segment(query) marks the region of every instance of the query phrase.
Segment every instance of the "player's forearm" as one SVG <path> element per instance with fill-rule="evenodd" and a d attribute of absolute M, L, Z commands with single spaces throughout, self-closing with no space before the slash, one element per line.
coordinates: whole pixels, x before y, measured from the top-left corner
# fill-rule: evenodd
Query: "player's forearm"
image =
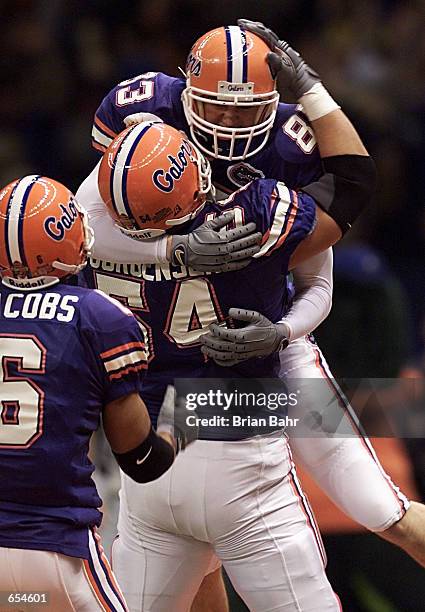
<path fill-rule="evenodd" d="M 119 263 L 142 264 L 163 264 L 167 263 L 167 256 L 166 252 L 167 240 L 166 236 L 147 241 L 137 241 L 125 235 L 121 232 L 107 212 L 102 201 L 103 211 L 101 215 L 89 215 L 89 223 L 93 229 L 95 237 L 95 241 L 92 250 L 92 256 L 97 259 L 112 261 Z"/>
<path fill-rule="evenodd" d="M 175 454 L 173 445 L 155 433 L 152 428 L 147 409 L 139 394 L 135 392 L 108 403 L 103 409 L 103 426 L 105 434 L 120 468 L 131 478 L 140 483 L 152 481 L 162 475 L 173 463 Z"/>
<path fill-rule="evenodd" d="M 130 478 L 139 483 L 145 483 L 150 482 L 158 478 L 170 468 L 174 460 L 175 455 L 175 451 L 171 441 L 162 436 L 157 435 L 152 429 L 146 438 L 136 447 L 124 453 L 113 453 L 120 467 Z"/>
<path fill-rule="evenodd" d="M 298 100 L 309 120 L 314 131 L 321 157 L 323 158 L 340 155 L 356 155 L 367 156 L 368 153 L 359 136 L 356 130 L 348 118 L 331 96 L 325 87 L 322 83 L 316 83 L 308 92 L 303 94 Z"/>
<path fill-rule="evenodd" d="M 167 238 L 161 238 L 142 242 L 136 241 L 122 233 L 109 214 L 99 192 L 97 181 L 98 175 L 98 164 L 77 190 L 76 199 L 87 211 L 90 225 L 94 231 L 95 241 L 91 253 L 94 258 L 121 263 L 150 264 L 155 263 L 166 263 L 166 250 Z"/>
<path fill-rule="evenodd" d="M 305 101 L 311 92 L 301 96 L 300 101 L 304 103 L 304 110 L 312 123 L 323 164 L 324 174 L 318 181 L 306 186 L 303 190 L 314 198 L 316 202 L 337 225 L 343 234 L 350 229 L 353 223 L 369 203 L 374 192 L 376 183 L 376 172 L 374 163 L 368 153 L 354 127 L 345 115 L 336 105 L 331 97 L 322 84 L 318 83 L 314 87 L 320 102 L 311 104 L 311 100 Z M 329 244 L 334 244 L 336 240 L 332 240 Z"/>
<path fill-rule="evenodd" d="M 303 108 L 314 129 L 322 158 L 339 155 L 357 155 L 366 156 L 367 152 L 363 145 L 354 128 L 326 89 L 316 71 L 305 62 L 299 53 L 292 48 L 285 40 L 280 40 L 277 34 L 265 25 L 258 22 L 243 19 L 237 21 L 240 26 L 262 38 L 272 51 L 268 54 L 267 59 L 271 72 L 277 80 L 279 92 L 284 98 L 288 91 L 294 95 Z"/>
<path fill-rule="evenodd" d="M 332 279 L 333 257 L 332 249 L 330 248 L 309 259 L 301 265 L 296 267 L 293 271 L 296 294 L 291 308 L 282 321 L 287 327 L 288 332 L 287 336 L 290 342 L 313 331 L 328 315 L 331 309 L 332 301 L 333 277 Z"/>
<path fill-rule="evenodd" d="M 322 158 L 339 155 L 356 155 L 367 156 L 368 153 L 361 140 L 356 130 L 342 110 L 338 109 L 311 122 L 320 152 Z"/>

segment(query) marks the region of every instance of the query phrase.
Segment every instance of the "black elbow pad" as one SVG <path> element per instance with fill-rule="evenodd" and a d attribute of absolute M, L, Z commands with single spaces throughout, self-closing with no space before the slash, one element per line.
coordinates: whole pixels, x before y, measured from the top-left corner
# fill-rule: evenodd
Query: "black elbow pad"
<path fill-rule="evenodd" d="M 316 203 L 339 225 L 343 235 L 349 230 L 352 224 L 369 204 L 376 187 L 376 170 L 374 162 L 370 156 L 350 155 L 341 155 L 324 158 L 322 160 L 325 173 L 318 181 L 308 185 L 300 190 L 315 198 Z"/>
<path fill-rule="evenodd" d="M 113 453 L 120 467 L 130 478 L 139 483 L 146 483 L 156 479 L 166 472 L 172 464 L 175 456 L 174 449 L 165 440 L 160 437 L 151 429 L 146 439 L 137 447 L 125 453 Z"/>

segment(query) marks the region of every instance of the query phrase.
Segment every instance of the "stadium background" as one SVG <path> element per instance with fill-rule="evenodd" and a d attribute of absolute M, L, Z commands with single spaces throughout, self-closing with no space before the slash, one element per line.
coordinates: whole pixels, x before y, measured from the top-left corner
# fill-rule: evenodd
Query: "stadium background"
<path fill-rule="evenodd" d="M 193 41 L 204 32 L 219 25 L 235 23 L 238 16 L 260 20 L 288 39 L 321 74 L 325 84 L 355 123 L 378 165 L 379 185 L 374 204 L 336 251 L 334 310 L 317 335 L 335 373 L 340 376 L 409 377 L 423 378 L 425 330 L 425 164 L 425 5 L 424 1 L 370 0 L 266 0 L 234 0 L 230 2 L 203 0 L 90 0 L 0 0 L 0 19 L 3 26 L 0 42 L 1 85 L 0 90 L 0 185 L 6 184 L 18 176 L 34 172 L 51 176 L 76 189 L 98 158 L 90 146 L 91 118 L 104 95 L 119 81 L 152 69 L 176 75 Z M 312 491 L 327 538 L 330 576 L 345 605 L 344 610 L 385 612 L 425 610 L 424 573 L 390 546 L 341 519 L 319 495 Z M 393 382 L 395 391 L 382 397 L 381 408 L 395 408 L 394 424 L 404 436 L 415 436 L 382 449 L 419 500 L 425 497 L 425 430 L 423 407 L 410 385 Z M 106 498 L 106 540 L 113 528 L 116 481 L 109 473 L 109 462 L 101 460 L 98 472 Z M 382 418 L 375 410 L 373 420 Z"/>

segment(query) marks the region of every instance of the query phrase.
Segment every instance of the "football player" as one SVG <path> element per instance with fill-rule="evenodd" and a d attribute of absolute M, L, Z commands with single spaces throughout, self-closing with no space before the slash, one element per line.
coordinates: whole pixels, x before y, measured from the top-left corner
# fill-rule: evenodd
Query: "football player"
<path fill-rule="evenodd" d="M 280 368 L 278 350 L 287 340 L 278 322 L 286 311 L 287 287 L 284 281 L 290 262 L 299 262 L 329 247 L 340 238 L 369 199 L 374 183 L 374 167 L 352 125 L 330 98 L 321 106 L 327 111 L 313 121 L 325 170 L 324 177 L 297 192 L 272 179 L 254 181 L 223 202 L 205 202 L 209 179 L 206 163 L 200 152 L 176 131 L 162 123 L 142 123 L 128 128 L 114 140 L 106 152 L 99 169 L 99 189 L 115 221 L 128 236 L 138 239 L 168 231 L 172 235 L 175 263 L 171 265 L 122 264 L 92 258 L 89 281 L 115 295 L 123 295 L 136 311 L 151 343 L 150 364 L 144 396 L 154 422 L 167 385 L 175 378 L 274 377 Z M 138 492 L 124 476 L 119 525 L 120 537 L 113 549 L 114 566 L 122 579 L 131 610 L 157 609 L 187 610 L 216 552 L 250 609 L 306 609 L 336 610 L 340 607 L 325 576 L 320 539 L 308 508 L 306 515 L 296 491 L 294 471 L 286 440 L 278 430 L 275 436 L 259 436 L 242 441 L 229 441 L 241 432 L 216 428 L 207 434 L 180 458 L 170 475 Z M 185 265 L 184 249 L 179 250 L 178 231 L 193 231 L 205 220 L 231 210 L 237 223 L 255 222 L 263 237 L 260 251 L 246 269 L 219 275 L 197 272 Z M 212 322 L 223 322 L 231 307 L 260 309 L 274 331 L 268 338 L 270 356 L 246 360 L 229 369 L 205 359 L 198 340 Z M 289 72 L 289 80 L 297 82 L 297 75 Z"/>
<path fill-rule="evenodd" d="M 106 96 L 96 113 L 93 129 L 93 145 L 103 151 L 120 130 L 147 117 L 166 121 L 190 134 L 210 159 L 213 170 L 213 181 L 224 191 L 230 191 L 257 177 L 281 178 L 289 187 L 299 187 L 321 175 L 322 168 L 314 135 L 307 118 L 300 106 L 277 103 L 275 75 L 278 79 L 283 97 L 290 90 L 281 77 L 279 54 L 286 45 L 261 24 L 240 20 L 239 25 L 218 28 L 202 36 L 191 49 L 186 66 L 187 80 L 158 73 L 147 73 L 121 83 Z M 358 440 L 326 436 L 312 440 L 298 436 L 291 443 L 299 459 L 333 501 L 355 520 L 368 528 L 397 543 L 414 555 L 417 550 L 417 537 L 409 538 L 418 531 L 410 523 L 418 508 L 405 515 L 409 502 L 382 469 L 369 442 L 359 433 Z M 333 393 L 332 404 L 340 403 L 341 409 L 337 422 L 342 422 L 342 430 L 357 426 L 343 396 L 334 384 L 331 373 L 319 348 L 308 335 L 326 316 L 330 308 L 332 275 L 330 254 L 323 253 L 297 266 L 294 272 L 299 292 L 283 321 L 290 344 L 281 354 L 281 376 L 298 379 L 317 378 L 329 381 Z M 78 191 L 88 208 L 97 237 L 94 254 L 102 260 L 112 256 L 120 262 L 166 262 L 166 240 L 162 238 L 137 245 L 121 232 L 106 214 L 96 186 L 97 168 Z M 318 76 L 301 81 L 296 92 L 304 106 L 309 105 L 312 119 L 332 107 L 324 108 Z M 303 75 L 303 61 L 293 57 L 294 69 Z M 369 483 L 347 489 L 345 482 Z M 191 249 L 183 248 L 185 258 L 191 256 Z M 196 269 L 197 263 L 191 259 L 190 265 Z M 168 257 L 172 258 L 170 239 Z"/>
<path fill-rule="evenodd" d="M 0 191 L 0 461 L 0 591 L 11 593 L 8 603 L 26 608 L 26 604 L 49 604 L 47 609 L 65 611 L 126 610 L 126 604 L 105 556 L 96 529 L 101 520 L 100 500 L 91 476 L 94 468 L 88 457 L 90 438 L 99 425 L 101 414 L 105 433 L 121 469 L 137 482 L 147 482 L 162 475 L 174 461 L 174 440 L 165 434 L 162 438 L 153 432 L 146 408 L 140 396 L 142 376 L 147 366 L 146 346 L 136 321 L 130 311 L 101 292 L 67 285 L 64 281 L 84 268 L 94 238 L 84 213 L 69 190 L 54 180 L 35 174 L 11 182 Z M 31 602 L 24 593 L 36 592 Z"/>

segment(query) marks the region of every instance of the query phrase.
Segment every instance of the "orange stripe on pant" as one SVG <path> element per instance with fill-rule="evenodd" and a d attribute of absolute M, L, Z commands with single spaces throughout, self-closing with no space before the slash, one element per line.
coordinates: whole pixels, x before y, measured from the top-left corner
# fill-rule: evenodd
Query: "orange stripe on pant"
<path fill-rule="evenodd" d="M 93 528 L 93 535 L 96 541 L 97 548 L 101 559 L 108 576 L 113 586 L 116 591 L 116 595 L 120 600 L 122 604 L 124 609 L 127 609 L 124 597 L 120 588 L 117 582 L 111 566 L 106 556 L 102 545 L 100 536 L 97 532 L 96 528 Z"/>
<path fill-rule="evenodd" d="M 91 569 L 88 561 L 83 559 L 84 570 L 89 583 L 99 603 L 106 612 L 110 612 L 110 608 L 103 597 L 97 585 L 96 580 Z"/>

